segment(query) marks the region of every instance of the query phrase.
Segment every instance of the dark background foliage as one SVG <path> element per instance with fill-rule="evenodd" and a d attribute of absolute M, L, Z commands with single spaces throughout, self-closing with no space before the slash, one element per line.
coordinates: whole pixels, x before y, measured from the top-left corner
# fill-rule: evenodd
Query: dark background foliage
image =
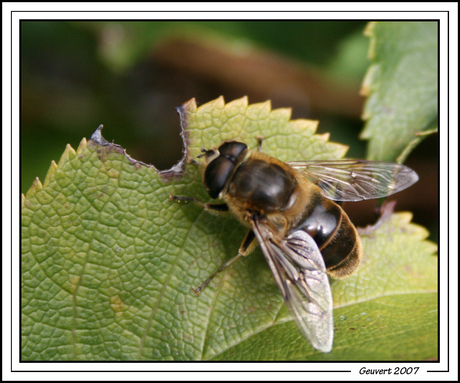
<path fill-rule="evenodd" d="M 250 104 L 271 100 L 273 108 L 292 107 L 292 119 L 305 118 L 320 120 L 318 133 L 331 133 L 331 141 L 350 145 L 348 157 L 362 158 L 366 156 L 366 143 L 357 139 L 362 128 L 361 111 L 365 99 L 359 95 L 362 79 L 370 63 L 367 57 L 369 39 L 363 35 L 365 21 L 325 21 L 173 22 L 101 22 L 21 21 L 21 172 L 22 192 L 26 192 L 36 176 L 43 181 L 51 160 L 58 161 L 67 143 L 76 148 L 83 137 L 89 138 L 99 124 L 105 124 L 104 137 L 123 146 L 132 157 L 165 170 L 175 164 L 181 156 L 182 146 L 178 116 L 174 108 L 194 97 L 199 105 L 224 95 L 226 102 L 248 95 Z M 430 229 L 432 239 L 437 240 L 438 198 L 438 143 L 435 135 L 422 142 L 405 162 L 419 173 L 421 179 L 416 185 L 395 197 L 398 201 L 396 209 L 414 211 L 414 221 Z M 355 224 L 365 225 L 373 222 L 375 201 L 345 206 Z"/>

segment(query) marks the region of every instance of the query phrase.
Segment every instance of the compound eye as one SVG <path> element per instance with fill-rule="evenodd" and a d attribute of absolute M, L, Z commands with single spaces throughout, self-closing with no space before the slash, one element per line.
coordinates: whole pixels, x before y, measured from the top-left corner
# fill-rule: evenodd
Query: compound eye
<path fill-rule="evenodd" d="M 210 163 L 207 165 L 204 176 L 204 185 L 208 193 L 211 198 L 216 199 L 225 187 L 229 180 L 233 172 L 234 168 L 234 164 L 225 157 L 221 155 Z"/>
<path fill-rule="evenodd" d="M 240 142 L 230 141 L 231 142 L 226 142 L 221 145 L 218 150 L 219 150 L 220 155 L 226 157 L 230 162 L 234 163 L 240 162 L 240 160 L 244 159 L 239 157 L 244 157 L 248 148 L 246 144 Z"/>

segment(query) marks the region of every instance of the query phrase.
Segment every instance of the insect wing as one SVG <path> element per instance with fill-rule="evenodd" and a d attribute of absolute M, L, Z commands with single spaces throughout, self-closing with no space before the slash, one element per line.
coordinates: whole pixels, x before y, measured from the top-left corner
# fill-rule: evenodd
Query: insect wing
<path fill-rule="evenodd" d="M 258 221 L 252 221 L 252 227 L 264 255 L 282 293 L 285 302 L 296 324 L 303 336 L 309 340 L 313 347 L 323 352 L 331 352 L 333 340 L 333 303 L 331 290 L 323 258 L 314 240 L 306 232 L 299 230 L 293 233 L 286 238 L 278 241 L 272 236 L 269 228 Z"/>
<path fill-rule="evenodd" d="M 415 183 L 418 179 L 418 175 L 411 169 L 405 166 L 389 162 L 358 160 L 340 160 L 336 161 L 313 161 L 287 162 L 290 166 L 298 171 L 321 188 L 323 195 L 328 198 L 339 201 L 357 201 L 385 197 L 393 194 L 405 189 Z"/>

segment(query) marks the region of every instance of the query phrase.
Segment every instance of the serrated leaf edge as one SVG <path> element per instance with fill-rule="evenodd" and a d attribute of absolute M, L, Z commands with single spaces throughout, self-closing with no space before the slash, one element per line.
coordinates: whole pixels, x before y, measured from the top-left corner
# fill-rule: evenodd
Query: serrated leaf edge
<path fill-rule="evenodd" d="M 83 138 L 80 143 L 76 152 L 69 143 L 67 144 L 65 149 L 61 156 L 61 157 L 57 164 L 53 159 L 42 183 L 38 177 L 35 178 L 32 185 L 27 192 L 22 194 L 23 200 L 24 201 L 34 196 L 36 192 L 41 190 L 49 185 L 55 172 L 67 162 L 76 157 L 76 155 L 81 153 L 87 146 L 87 142 L 86 138 Z"/>

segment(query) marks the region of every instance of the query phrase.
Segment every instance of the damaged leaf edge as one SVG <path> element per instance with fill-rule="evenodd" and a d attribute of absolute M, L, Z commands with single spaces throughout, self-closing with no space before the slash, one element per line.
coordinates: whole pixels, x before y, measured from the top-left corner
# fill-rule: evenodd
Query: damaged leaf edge
<path fill-rule="evenodd" d="M 21 203 L 23 207 L 27 199 L 33 196 L 36 192 L 41 190 L 48 185 L 55 171 L 66 162 L 82 152 L 83 150 L 91 145 L 105 147 L 112 151 L 122 154 L 127 158 L 131 165 L 138 166 L 143 166 L 154 169 L 156 173 L 160 176 L 163 182 L 167 182 L 173 179 L 180 179 L 184 174 L 186 162 L 189 157 L 189 151 L 188 147 L 189 141 L 187 128 L 187 122 L 185 116 L 184 108 L 191 104 L 196 106 L 195 99 L 192 99 L 176 109 L 180 116 L 181 134 L 183 143 L 182 158 L 173 166 L 169 169 L 163 170 L 159 170 L 153 165 L 132 158 L 122 146 L 106 140 L 102 135 L 103 124 L 100 124 L 88 141 L 85 137 L 81 141 L 76 151 L 68 143 L 58 163 L 53 160 L 45 176 L 44 183 L 36 176 L 31 186 L 25 193 L 21 193 Z"/>
<path fill-rule="evenodd" d="M 208 102 L 198 107 L 195 98 L 193 98 L 179 106 L 175 108 L 180 118 L 180 122 L 181 130 L 180 134 L 183 143 L 182 158 L 173 166 L 169 169 L 163 170 L 158 170 L 153 164 L 149 164 L 135 159 L 126 153 L 126 149 L 120 145 L 106 140 L 102 135 L 103 124 L 100 124 L 88 141 L 85 137 L 81 141 L 76 151 L 68 144 L 57 164 L 53 159 L 43 182 L 43 184 L 37 176 L 27 192 L 22 194 L 22 204 L 38 191 L 49 185 L 51 179 L 56 170 L 66 162 L 70 160 L 80 153 L 90 145 L 104 147 L 111 151 L 124 155 L 132 166 L 143 166 L 153 169 L 160 177 L 162 182 L 181 179 L 185 172 L 186 164 L 192 162 L 190 151 L 191 140 L 189 136 L 190 132 L 188 129 L 188 116 L 200 110 L 213 106 L 217 107 L 221 109 L 239 103 L 246 109 L 249 104 L 247 96 L 225 103 L 224 96 L 220 96 L 216 99 Z M 251 106 L 264 106 L 267 113 L 272 113 L 277 111 L 290 112 L 291 108 L 272 110 L 270 101 L 257 104 Z M 309 121 L 313 126 L 312 134 L 316 129 L 318 121 Z M 291 120 L 288 117 L 288 121 L 295 124 L 299 121 L 303 122 L 308 120 Z M 322 138 L 319 134 L 318 137 L 326 141 L 330 138 L 326 134 Z M 345 150 L 349 147 L 343 146 Z"/>
<path fill-rule="evenodd" d="M 183 153 L 182 157 L 178 162 L 178 163 L 169 169 L 163 170 L 159 170 L 153 165 L 132 158 L 121 145 L 109 142 L 103 137 L 101 132 L 104 126 L 101 124 L 92 135 L 90 139 L 90 145 L 92 143 L 99 146 L 108 147 L 109 149 L 124 155 L 132 165 L 139 166 L 143 166 L 154 169 L 159 174 L 163 181 L 169 181 L 173 179 L 181 178 L 185 170 L 185 166 L 188 155 L 188 147 L 186 142 L 185 125 L 185 121 L 184 122 L 181 117 L 181 135 L 183 142 Z"/>

